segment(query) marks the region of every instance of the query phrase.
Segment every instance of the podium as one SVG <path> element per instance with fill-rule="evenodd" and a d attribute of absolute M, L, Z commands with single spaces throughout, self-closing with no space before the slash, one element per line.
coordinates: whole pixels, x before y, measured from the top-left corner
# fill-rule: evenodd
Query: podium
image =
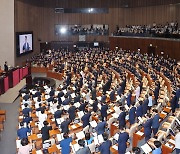
<path fill-rule="evenodd" d="M 2 75 L 0 78 L 0 95 L 5 93 L 4 86 L 4 77 Z"/>

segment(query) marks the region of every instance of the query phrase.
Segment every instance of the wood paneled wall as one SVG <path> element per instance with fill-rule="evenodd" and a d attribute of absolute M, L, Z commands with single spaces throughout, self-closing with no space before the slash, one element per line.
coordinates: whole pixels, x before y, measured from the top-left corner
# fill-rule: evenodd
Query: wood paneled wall
<path fill-rule="evenodd" d="M 109 38 L 110 42 L 110 49 L 113 50 L 117 47 L 127 50 L 136 51 L 140 48 L 141 49 L 141 53 L 147 53 L 148 51 L 148 47 L 149 47 L 151 43 L 154 48 L 155 46 L 156 52 L 156 54 L 160 55 L 161 51 L 163 51 L 165 56 L 168 55 L 172 58 L 178 60 L 180 60 L 180 53 L 179 55 L 180 47 L 180 40 L 171 40 L 151 38 L 142 38 L 124 37 L 111 37 Z"/>
<path fill-rule="evenodd" d="M 153 0 L 137 0 L 135 5 L 135 1 L 129 0 L 128 1 L 122 0 L 123 1 L 117 0 L 69 0 L 15 0 L 15 31 L 34 31 L 34 47 L 35 51 L 33 54 L 40 51 L 40 42 L 59 41 L 78 41 L 78 36 L 59 36 L 55 35 L 54 28 L 55 30 L 55 24 L 109 24 L 110 34 L 115 30 L 117 24 L 122 27 L 128 24 L 130 25 L 145 24 L 151 24 L 154 22 L 159 23 L 163 23 L 177 20 L 180 24 L 180 4 L 174 4 L 177 0 L 160 0 L 161 2 L 157 4 L 167 4 L 172 3 L 173 5 L 161 5 L 153 6 L 155 1 Z M 65 14 L 61 13 L 57 14 L 53 11 L 55 7 L 70 8 L 80 8 L 85 7 L 92 8 L 90 7 L 99 8 L 109 8 L 109 13 L 105 14 L 75 14 L 71 13 L 69 14 Z M 109 36 L 87 36 L 86 40 L 91 42 L 92 40 L 109 42 Z M 16 64 L 20 63 L 32 55 L 25 56 L 21 58 L 16 58 Z M 125 8 L 125 3 L 128 3 L 128 6 L 135 6 L 130 8 Z M 144 7 L 146 5 L 149 7 Z M 142 5 L 143 7 L 138 7 Z"/>

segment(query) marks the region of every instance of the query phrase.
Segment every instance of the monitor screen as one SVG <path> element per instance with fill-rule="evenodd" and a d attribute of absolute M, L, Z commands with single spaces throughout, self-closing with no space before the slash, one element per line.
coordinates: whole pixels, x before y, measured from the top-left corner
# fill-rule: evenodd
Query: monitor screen
<path fill-rule="evenodd" d="M 99 46 L 99 42 L 94 42 L 94 47 L 98 47 Z"/>
<path fill-rule="evenodd" d="M 17 52 L 17 56 L 21 56 L 22 55 L 27 54 L 33 51 L 33 33 L 31 32 L 17 32 L 16 37 L 16 44 Z"/>

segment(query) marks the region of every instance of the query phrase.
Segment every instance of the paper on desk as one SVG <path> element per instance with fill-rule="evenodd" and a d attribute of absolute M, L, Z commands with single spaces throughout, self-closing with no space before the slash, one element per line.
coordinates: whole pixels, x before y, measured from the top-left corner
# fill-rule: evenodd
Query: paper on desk
<path fill-rule="evenodd" d="M 119 101 L 121 98 L 118 94 L 116 97 L 116 101 Z"/>
<path fill-rule="evenodd" d="M 65 111 L 66 109 L 66 111 L 70 109 L 68 108 L 71 106 L 68 105 L 64 105 L 63 107 Z"/>
<path fill-rule="evenodd" d="M 62 90 L 64 94 L 64 96 L 67 92 L 67 90 L 65 89 L 63 90 Z"/>
<path fill-rule="evenodd" d="M 101 96 L 97 97 L 98 100 L 100 101 L 101 100 Z"/>
<path fill-rule="evenodd" d="M 150 146 L 146 143 L 147 144 L 145 144 L 142 146 L 141 147 L 143 151 L 147 154 L 149 154 L 152 150 Z"/>
<path fill-rule="evenodd" d="M 94 129 L 97 125 L 97 122 L 94 120 L 90 122 L 90 124 Z"/>
<path fill-rule="evenodd" d="M 49 95 L 45 95 L 45 98 L 46 100 L 50 98 L 50 96 Z"/>
<path fill-rule="evenodd" d="M 18 149 L 21 145 L 21 140 L 16 140 L 16 146 Z"/>
<path fill-rule="evenodd" d="M 38 150 L 37 149 L 36 154 L 43 154 L 42 150 Z"/>
<path fill-rule="evenodd" d="M 82 111 L 78 111 L 80 112 L 77 112 L 79 118 L 81 119 L 84 114 L 84 112 Z"/>
<path fill-rule="evenodd" d="M 140 117 L 138 117 L 138 120 L 142 123 L 143 123 L 143 119 Z"/>
<path fill-rule="evenodd" d="M 131 154 L 129 151 L 124 154 Z"/>
<path fill-rule="evenodd" d="M 77 128 L 76 125 L 71 125 L 72 129 L 76 129 Z"/>
<path fill-rule="evenodd" d="M 81 95 L 84 97 L 87 95 L 83 92 Z"/>
<path fill-rule="evenodd" d="M 75 91 L 77 89 L 74 87 L 71 88 Z"/>
<path fill-rule="evenodd" d="M 60 141 L 64 139 L 63 137 L 63 133 L 55 135 L 57 136 L 57 140 Z"/>
<path fill-rule="evenodd" d="M 117 133 L 113 136 L 113 137 L 117 142 L 119 138 L 119 134 Z"/>
<path fill-rule="evenodd" d="M 98 104 L 98 107 L 100 110 L 102 105 L 99 103 Z"/>
<path fill-rule="evenodd" d="M 124 105 L 124 106 L 126 110 L 129 110 L 129 108 L 127 104 Z"/>
<path fill-rule="evenodd" d="M 112 116 L 117 119 L 119 116 L 117 113 L 113 113 Z"/>
<path fill-rule="evenodd" d="M 169 139 L 171 140 L 167 141 L 175 145 L 175 140 Z"/>
<path fill-rule="evenodd" d="M 78 151 L 80 147 L 79 144 L 73 144 L 75 145 L 71 145 L 73 146 L 74 152 Z"/>
<path fill-rule="evenodd" d="M 73 98 L 77 97 L 76 96 L 75 93 L 72 93 L 71 96 Z"/>
<path fill-rule="evenodd" d="M 81 107 L 80 106 L 80 103 L 78 102 L 73 105 L 77 108 Z"/>
<path fill-rule="evenodd" d="M 98 139 L 98 137 L 96 136 L 94 136 L 94 141 L 95 145 L 98 145 L 99 144 Z"/>
<path fill-rule="evenodd" d="M 97 136 L 98 138 L 99 145 L 100 144 L 104 142 L 104 140 L 102 134 Z"/>
<path fill-rule="evenodd" d="M 144 133 L 140 131 L 139 131 L 137 132 L 136 133 L 136 134 L 141 136 L 145 134 Z"/>
<path fill-rule="evenodd" d="M 91 98 L 89 101 L 90 104 L 93 104 L 93 100 Z"/>
<path fill-rule="evenodd" d="M 76 133 L 76 137 L 79 139 L 81 139 L 85 138 L 85 135 L 83 131 L 79 131 L 81 132 Z"/>
<path fill-rule="evenodd" d="M 118 151 L 118 146 L 117 145 L 113 145 L 112 148 Z"/>

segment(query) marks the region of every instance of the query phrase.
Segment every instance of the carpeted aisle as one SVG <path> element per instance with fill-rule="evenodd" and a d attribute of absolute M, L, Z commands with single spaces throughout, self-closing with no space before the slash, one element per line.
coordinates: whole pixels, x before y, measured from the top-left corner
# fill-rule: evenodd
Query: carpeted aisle
<path fill-rule="evenodd" d="M 16 152 L 16 139 L 17 135 L 16 134 L 17 130 L 16 127 L 18 123 L 18 111 L 20 99 L 18 98 L 13 102 L 15 103 L 0 103 L 0 109 L 5 110 L 6 110 L 6 121 L 4 123 L 4 128 L 3 132 L 0 133 L 0 154 L 15 154 Z"/>

